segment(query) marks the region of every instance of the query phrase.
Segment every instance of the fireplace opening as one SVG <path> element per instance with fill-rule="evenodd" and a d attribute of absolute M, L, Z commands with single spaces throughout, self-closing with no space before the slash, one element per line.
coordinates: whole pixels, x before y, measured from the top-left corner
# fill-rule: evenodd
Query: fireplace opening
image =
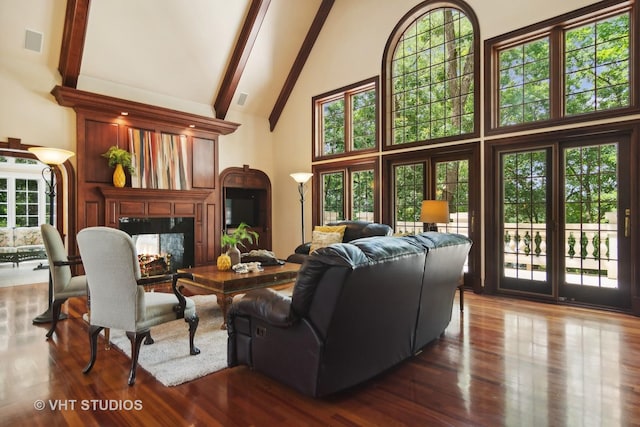
<path fill-rule="evenodd" d="M 119 221 L 119 229 L 131 235 L 136 247 L 142 276 L 150 276 L 177 272 L 178 269 L 192 267 L 194 263 L 194 219 L 190 217 L 137 218 L 121 217 Z"/>

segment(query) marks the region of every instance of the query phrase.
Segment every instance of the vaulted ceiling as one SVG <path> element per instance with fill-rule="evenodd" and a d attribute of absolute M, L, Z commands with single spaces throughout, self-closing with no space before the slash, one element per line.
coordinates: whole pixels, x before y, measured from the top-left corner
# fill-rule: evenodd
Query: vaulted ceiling
<path fill-rule="evenodd" d="M 64 86 L 176 109 L 176 105 L 197 114 L 209 108 L 208 112 L 223 120 L 231 109 L 268 118 L 273 129 L 311 49 L 335 0 L 67 0 L 64 23 L 52 23 L 53 27 L 63 28 L 60 46 L 50 46 L 53 54 L 59 48 L 59 70 Z M 32 8 L 27 1 L 24 14 L 47 13 L 48 8 Z"/>

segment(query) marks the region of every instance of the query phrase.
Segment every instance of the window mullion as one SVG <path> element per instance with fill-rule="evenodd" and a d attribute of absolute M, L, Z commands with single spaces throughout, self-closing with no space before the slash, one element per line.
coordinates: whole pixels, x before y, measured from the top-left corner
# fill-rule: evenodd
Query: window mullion
<path fill-rule="evenodd" d="M 344 112 L 345 116 L 344 131 L 344 135 L 345 153 L 349 153 L 354 149 L 353 142 L 351 137 L 352 133 L 352 125 L 353 127 L 352 118 L 352 97 L 349 92 L 345 92 L 344 99 Z"/>
<path fill-rule="evenodd" d="M 564 114 L 565 86 L 564 57 L 564 32 L 561 28 L 555 27 L 550 34 L 550 93 L 550 115 L 551 119 L 560 119 Z"/>

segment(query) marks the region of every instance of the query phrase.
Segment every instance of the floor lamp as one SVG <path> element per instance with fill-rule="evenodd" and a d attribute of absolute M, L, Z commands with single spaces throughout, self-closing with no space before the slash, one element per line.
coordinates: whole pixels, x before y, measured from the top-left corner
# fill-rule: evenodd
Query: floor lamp
<path fill-rule="evenodd" d="M 425 224 L 424 231 L 438 231 L 437 223 L 449 224 L 449 208 L 447 200 L 422 200 L 420 220 Z"/>
<path fill-rule="evenodd" d="M 302 244 L 306 243 L 305 242 L 304 223 L 304 215 L 305 187 L 304 189 L 305 183 L 314 175 L 311 173 L 300 172 L 302 173 L 293 173 L 289 175 L 298 183 L 298 189 L 300 197 L 301 211 L 301 228 L 302 234 L 301 238 L 302 240 Z"/>
<path fill-rule="evenodd" d="M 47 165 L 42 171 L 42 176 L 47 186 L 47 195 L 49 199 L 49 224 L 55 226 L 54 217 L 55 183 L 55 172 L 54 167 L 63 164 L 69 158 L 75 154 L 73 152 L 61 149 L 45 147 L 32 147 L 27 149 L 36 156 L 39 161 Z M 53 285 L 51 271 L 49 269 L 48 309 L 44 312 L 33 319 L 33 323 L 50 323 L 52 320 Z M 67 316 L 61 313 L 59 319 L 62 320 Z M 47 173 L 49 176 L 49 180 L 47 180 Z"/>

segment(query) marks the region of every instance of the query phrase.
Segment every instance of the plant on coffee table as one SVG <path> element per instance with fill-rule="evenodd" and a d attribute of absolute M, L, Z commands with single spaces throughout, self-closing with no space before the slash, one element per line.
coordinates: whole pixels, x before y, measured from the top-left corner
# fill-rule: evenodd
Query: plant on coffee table
<path fill-rule="evenodd" d="M 250 230 L 248 225 L 243 222 L 230 234 L 224 233 L 221 238 L 221 244 L 228 247 L 226 254 L 231 258 L 231 265 L 234 265 L 240 262 L 240 252 L 237 246 L 239 245 L 245 248 L 245 243 L 253 244 L 254 240 L 257 243 L 259 236 L 257 232 Z"/>

